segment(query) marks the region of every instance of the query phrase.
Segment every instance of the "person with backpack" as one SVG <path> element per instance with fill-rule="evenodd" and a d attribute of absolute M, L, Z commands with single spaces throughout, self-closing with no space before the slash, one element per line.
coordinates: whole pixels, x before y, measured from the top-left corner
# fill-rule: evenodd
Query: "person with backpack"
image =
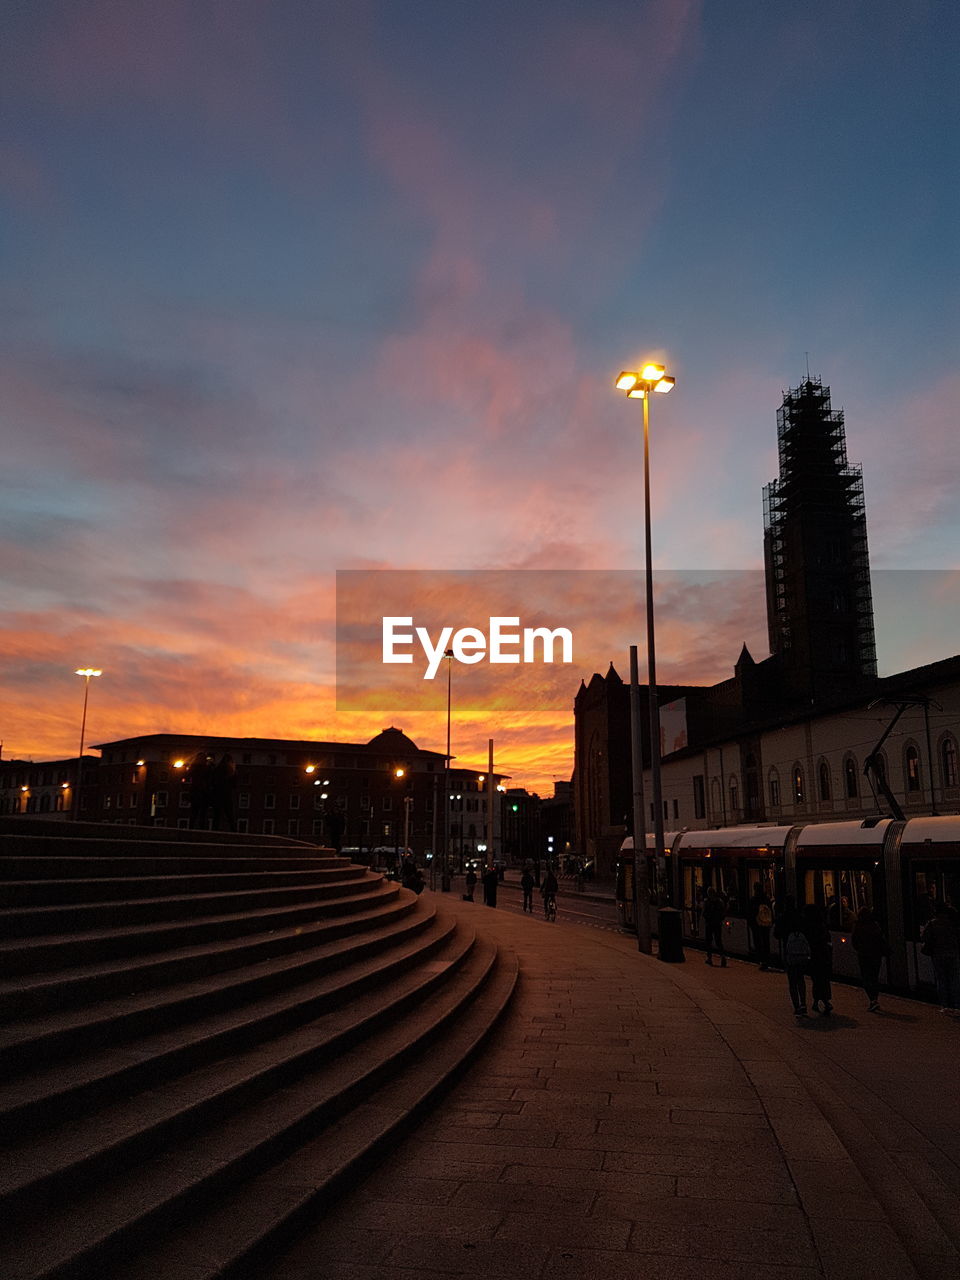
<path fill-rule="evenodd" d="M 932 958 L 941 1013 L 956 1016 L 960 1010 L 960 932 L 956 914 L 946 903 L 940 902 L 935 906 L 933 917 L 927 924 L 922 935 L 922 953 Z"/>
<path fill-rule="evenodd" d="M 770 900 L 764 892 L 759 882 L 754 882 L 751 898 L 748 903 L 748 925 L 754 950 L 760 962 L 759 969 L 762 973 L 769 971 L 770 953 L 770 932 L 775 920 Z"/>
<path fill-rule="evenodd" d="M 776 921 L 774 932 L 780 942 L 783 962 L 787 977 L 790 997 L 796 1018 L 807 1017 L 805 976 L 811 953 L 810 943 L 802 930 L 800 915 L 793 897 L 789 896 L 785 899 L 783 909 Z"/>
<path fill-rule="evenodd" d="M 726 899 L 711 886 L 707 891 L 703 909 L 703 916 L 705 931 L 706 955 L 706 964 L 712 966 L 714 949 L 719 955 L 722 967 L 727 967 L 727 962 L 722 933 L 728 906 Z"/>

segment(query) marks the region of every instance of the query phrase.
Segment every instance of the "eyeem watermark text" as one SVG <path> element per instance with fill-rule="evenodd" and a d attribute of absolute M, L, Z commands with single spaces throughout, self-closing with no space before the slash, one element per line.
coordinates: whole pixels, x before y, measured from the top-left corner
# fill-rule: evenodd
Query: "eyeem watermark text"
<path fill-rule="evenodd" d="M 427 628 L 419 626 L 414 628 L 412 616 L 384 616 L 382 620 L 382 659 L 384 664 L 413 664 L 413 653 L 397 651 L 413 646 L 415 637 L 427 659 L 423 679 L 432 680 L 437 673 L 442 659 L 448 651 L 457 662 L 473 665 L 486 659 L 493 664 L 512 664 L 541 662 L 554 663 L 555 645 L 560 644 L 560 662 L 568 664 L 573 661 L 573 635 L 568 628 L 524 627 L 521 632 L 519 616 L 494 616 L 489 618 L 489 636 L 479 628 L 465 627 L 455 630 L 450 626 L 441 627 L 435 643 Z M 539 641 L 540 657 L 536 654 Z M 397 628 L 412 628 L 403 632 Z"/>

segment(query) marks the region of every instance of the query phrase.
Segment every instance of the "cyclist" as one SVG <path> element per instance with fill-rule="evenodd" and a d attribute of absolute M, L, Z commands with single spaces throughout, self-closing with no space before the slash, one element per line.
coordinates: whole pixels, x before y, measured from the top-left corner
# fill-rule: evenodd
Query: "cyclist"
<path fill-rule="evenodd" d="M 558 890 L 558 882 L 552 868 L 548 868 L 541 885 L 541 893 L 543 898 L 545 918 L 549 920 L 555 920 L 557 911 L 556 897 Z"/>

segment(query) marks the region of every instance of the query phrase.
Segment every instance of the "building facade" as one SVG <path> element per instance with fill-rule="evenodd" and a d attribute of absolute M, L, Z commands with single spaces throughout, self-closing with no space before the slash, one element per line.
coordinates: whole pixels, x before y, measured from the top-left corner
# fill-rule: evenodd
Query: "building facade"
<path fill-rule="evenodd" d="M 960 656 L 880 679 L 877 671 L 864 498 L 861 471 L 847 462 L 843 413 L 832 409 L 829 388 L 811 377 L 785 394 L 777 416 L 780 474 L 764 491 L 764 553 L 770 655 L 757 663 L 744 645 L 730 679 L 709 687 L 658 688 L 658 700 L 683 727 L 677 751 L 662 740 L 662 801 L 664 829 L 720 827 L 742 823 L 785 824 L 878 816 L 960 812 L 957 757 L 960 750 Z M 631 826 L 631 764 L 628 691 L 613 668 L 582 685 L 575 701 L 576 736 L 575 795 L 577 841 L 587 854 L 596 851 L 605 864 Z M 653 825 L 645 687 L 641 688 L 647 829 Z"/>

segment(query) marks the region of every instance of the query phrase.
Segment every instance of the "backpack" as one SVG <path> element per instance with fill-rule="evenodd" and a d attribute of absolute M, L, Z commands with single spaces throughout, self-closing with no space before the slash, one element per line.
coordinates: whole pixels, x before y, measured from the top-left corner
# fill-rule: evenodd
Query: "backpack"
<path fill-rule="evenodd" d="M 761 903 L 758 908 L 756 918 L 758 926 L 763 927 L 771 927 L 774 922 L 773 913 L 770 906 L 766 903 Z"/>
<path fill-rule="evenodd" d="M 798 965 L 810 960 L 811 952 L 809 943 L 805 935 L 798 931 L 792 931 L 785 940 L 784 957 L 788 964 Z"/>

